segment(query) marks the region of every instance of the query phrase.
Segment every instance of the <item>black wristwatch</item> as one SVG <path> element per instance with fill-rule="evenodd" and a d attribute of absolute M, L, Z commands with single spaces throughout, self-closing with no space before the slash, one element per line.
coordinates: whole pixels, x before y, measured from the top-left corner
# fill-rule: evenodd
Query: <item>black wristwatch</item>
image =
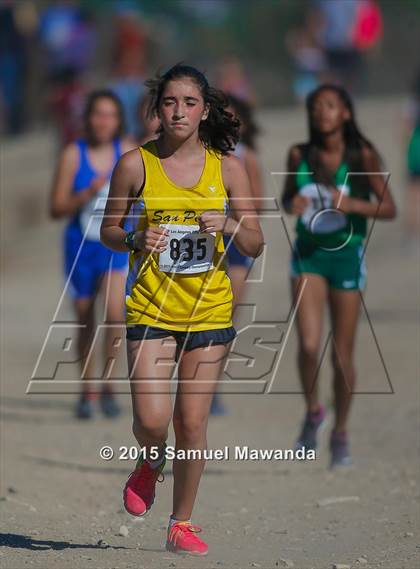
<path fill-rule="evenodd" d="M 135 242 L 135 232 L 133 231 L 129 231 L 131 232 L 128 232 L 124 239 L 124 242 L 126 246 L 131 250 L 129 251 L 136 251 Z"/>

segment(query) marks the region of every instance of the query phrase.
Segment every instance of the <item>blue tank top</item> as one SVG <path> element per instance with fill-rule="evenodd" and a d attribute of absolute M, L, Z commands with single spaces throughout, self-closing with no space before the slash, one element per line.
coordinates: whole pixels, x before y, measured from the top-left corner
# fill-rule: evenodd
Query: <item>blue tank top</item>
<path fill-rule="evenodd" d="M 79 150 L 79 166 L 74 179 L 73 188 L 73 192 L 77 193 L 89 187 L 94 178 L 98 177 L 99 173 L 94 170 L 89 161 L 87 153 L 88 147 L 86 140 L 78 140 L 76 144 Z M 83 237 L 80 222 L 80 217 L 84 209 L 78 211 L 74 217 L 70 221 L 67 228 L 67 235 L 71 235 L 79 238 Z M 113 140 L 114 154 L 114 160 L 111 168 L 109 171 L 108 179 L 110 179 L 114 167 L 116 163 L 122 155 L 121 142 L 118 138 Z"/>

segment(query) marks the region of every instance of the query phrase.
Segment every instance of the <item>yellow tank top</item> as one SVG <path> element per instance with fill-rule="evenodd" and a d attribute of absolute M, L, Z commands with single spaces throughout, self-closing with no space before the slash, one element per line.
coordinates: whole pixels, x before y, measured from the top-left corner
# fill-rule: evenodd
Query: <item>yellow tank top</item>
<path fill-rule="evenodd" d="M 130 257 L 126 291 L 126 315 L 127 325 L 143 324 L 175 331 L 198 331 L 220 329 L 232 326 L 232 294 L 230 282 L 225 269 L 223 237 L 221 233 L 207 234 L 199 233 L 198 218 L 205 210 L 217 210 L 222 213 L 227 212 L 228 198 L 222 179 L 220 155 L 206 149 L 205 164 L 200 180 L 193 188 L 183 188 L 173 183 L 165 173 L 158 157 L 156 146 L 153 141 L 139 148 L 145 168 L 145 184 L 134 208 L 141 211 L 137 229 L 142 230 L 149 226 L 159 226 L 168 228 L 168 247 L 164 253 L 132 252 Z"/>

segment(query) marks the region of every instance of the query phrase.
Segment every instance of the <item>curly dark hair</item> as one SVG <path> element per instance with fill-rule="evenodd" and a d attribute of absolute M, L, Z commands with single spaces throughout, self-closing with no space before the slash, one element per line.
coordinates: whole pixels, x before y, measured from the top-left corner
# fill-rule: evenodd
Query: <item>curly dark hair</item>
<path fill-rule="evenodd" d="M 167 71 L 163 75 L 157 74 L 155 78 L 146 81 L 146 85 L 149 89 L 151 99 L 149 109 L 149 114 L 157 112 L 166 85 L 171 81 L 187 77 L 194 81 L 198 87 L 203 98 L 204 104 L 209 106 L 209 112 L 206 120 L 201 121 L 198 133 L 200 140 L 207 149 L 217 151 L 224 155 L 234 150 L 239 138 L 239 130 L 240 122 L 231 113 L 226 110 L 228 106 L 228 100 L 224 93 L 210 86 L 204 74 L 194 67 L 178 63 Z"/>

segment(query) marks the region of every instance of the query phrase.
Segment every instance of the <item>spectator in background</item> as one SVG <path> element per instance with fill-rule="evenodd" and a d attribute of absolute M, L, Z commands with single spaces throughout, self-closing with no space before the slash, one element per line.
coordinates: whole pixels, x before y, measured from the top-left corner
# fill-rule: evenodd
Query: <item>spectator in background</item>
<path fill-rule="evenodd" d="M 228 95 L 232 95 L 253 105 L 255 105 L 256 101 L 255 93 L 251 83 L 246 73 L 243 65 L 239 58 L 233 54 L 222 59 L 216 69 L 215 83 L 217 88 L 221 90 Z"/>
<path fill-rule="evenodd" d="M 0 118 L 3 124 L 0 125 L 0 131 L 10 134 L 17 134 L 22 130 L 24 118 L 24 91 L 26 68 L 26 53 L 25 36 L 19 28 L 16 18 L 16 6 L 11 2 L 4 2 L 0 8 Z"/>
<path fill-rule="evenodd" d="M 325 54 L 319 42 L 318 33 L 318 24 L 319 20 L 314 16 L 314 12 L 310 10 L 304 14 L 303 26 L 287 31 L 285 38 L 285 45 L 292 58 L 295 70 L 295 76 L 293 82 L 293 89 L 296 99 L 301 102 L 304 102 L 308 94 L 317 87 L 322 82 L 326 69 L 326 59 Z"/>
<path fill-rule="evenodd" d="M 56 74 L 60 75 L 63 69 L 73 68 L 79 74 L 83 74 L 92 62 L 92 58 L 96 44 L 96 31 L 89 12 L 80 8 L 77 3 L 71 1 L 59 1 L 48 7 L 41 15 L 39 33 L 44 50 L 49 78 L 54 81 Z"/>
<path fill-rule="evenodd" d="M 364 56 L 379 40 L 382 36 L 382 18 L 379 6 L 375 0 L 347 0 L 343 1 L 313 0 L 314 17 L 318 20 L 318 32 L 319 44 L 326 56 L 328 68 L 328 76 L 323 79 L 341 84 L 346 88 L 352 90 L 364 67 Z"/>
<path fill-rule="evenodd" d="M 63 146 L 73 141 L 80 135 L 82 128 L 83 101 L 87 91 L 84 75 L 91 65 L 96 45 L 96 30 L 89 13 L 78 6 L 76 2 L 60 1 L 46 8 L 41 15 L 39 30 L 39 35 L 45 58 L 49 88 L 47 99 L 49 108 L 60 133 L 60 141 Z"/>
<path fill-rule="evenodd" d="M 139 12 L 133 8 L 127 8 L 123 3 L 121 8 L 117 2 L 114 24 L 116 32 L 114 52 L 114 79 L 110 86 L 112 90 L 118 97 L 123 105 L 125 122 L 127 126 L 127 134 L 135 139 L 139 139 L 141 135 L 138 122 L 138 110 L 139 102 L 145 93 L 144 80 L 146 53 L 146 36 Z"/>
<path fill-rule="evenodd" d="M 361 59 L 360 54 L 354 45 L 352 39 L 352 31 L 356 18 L 357 6 L 358 0 L 347 0 L 344 2 L 331 2 L 328 0 L 314 0 L 315 13 L 318 15 L 319 35 L 319 41 L 322 48 L 326 55 L 329 75 L 329 80 L 337 82 L 349 88 L 353 87 L 355 76 L 360 72 L 361 66 Z"/>
<path fill-rule="evenodd" d="M 58 129 L 60 140 L 59 146 L 63 147 L 80 137 L 83 129 L 82 124 L 82 119 L 84 103 L 88 90 L 84 82 L 73 67 L 63 68 L 54 78 L 54 88 L 49 92 L 48 103 L 50 113 Z"/>

